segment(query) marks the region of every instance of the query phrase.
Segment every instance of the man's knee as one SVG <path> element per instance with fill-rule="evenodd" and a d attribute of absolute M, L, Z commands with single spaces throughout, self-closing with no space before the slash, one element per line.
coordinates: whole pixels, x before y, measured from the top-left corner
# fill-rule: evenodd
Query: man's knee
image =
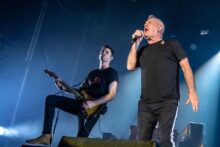
<path fill-rule="evenodd" d="M 46 97 L 46 101 L 44 102 L 48 103 L 52 103 L 54 100 L 54 95 L 49 95 Z"/>

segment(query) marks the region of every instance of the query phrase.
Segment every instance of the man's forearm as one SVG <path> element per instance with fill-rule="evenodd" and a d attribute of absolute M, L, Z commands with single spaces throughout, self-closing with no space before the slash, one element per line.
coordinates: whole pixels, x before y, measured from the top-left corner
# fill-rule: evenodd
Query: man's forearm
<path fill-rule="evenodd" d="M 135 68 L 137 60 L 137 51 L 136 46 L 137 45 L 133 44 L 129 53 L 127 61 L 127 69 L 129 70 L 133 70 Z"/>
<path fill-rule="evenodd" d="M 96 105 L 98 105 L 106 103 L 111 100 L 113 99 L 114 95 L 113 95 L 109 93 L 100 98 L 94 101 Z"/>
<path fill-rule="evenodd" d="M 195 92 L 196 88 L 195 90 L 195 83 L 192 71 L 190 67 L 187 68 L 183 70 L 184 75 L 187 85 L 188 91 L 189 93 L 194 92 Z"/>

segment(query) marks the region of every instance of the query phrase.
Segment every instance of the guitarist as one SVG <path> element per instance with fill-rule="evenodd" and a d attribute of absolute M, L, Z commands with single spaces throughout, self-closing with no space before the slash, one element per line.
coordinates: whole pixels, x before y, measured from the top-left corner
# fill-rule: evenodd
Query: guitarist
<path fill-rule="evenodd" d="M 42 135 L 34 139 L 26 140 L 26 143 L 35 144 L 42 144 L 47 145 L 51 144 L 52 137 L 51 133 L 52 129 L 52 125 L 55 111 L 55 108 L 58 108 L 69 113 L 73 114 L 78 116 L 79 122 L 79 128 L 78 132 L 77 137 L 88 137 L 91 131 L 98 119 L 101 114 L 99 111 L 97 114 L 90 116 L 86 118 L 81 116 L 82 109 L 89 109 L 105 104 L 113 99 L 114 95 L 115 96 L 118 83 L 118 73 L 114 68 L 110 67 L 110 63 L 113 59 L 114 51 L 110 46 L 106 45 L 101 48 L 99 56 L 100 66 L 99 64 L 99 69 L 92 70 L 88 75 L 80 87 L 79 91 L 84 91 L 93 98 L 82 102 L 76 99 L 69 98 L 64 96 L 52 95 L 47 96 L 45 104 L 45 108 L 44 121 Z M 55 83 L 59 89 L 68 92 L 67 88 L 63 85 L 61 79 L 55 77 Z"/>

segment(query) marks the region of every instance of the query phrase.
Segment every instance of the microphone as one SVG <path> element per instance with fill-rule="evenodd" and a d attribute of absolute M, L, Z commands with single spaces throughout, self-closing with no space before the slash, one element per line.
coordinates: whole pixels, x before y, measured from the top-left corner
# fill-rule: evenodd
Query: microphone
<path fill-rule="evenodd" d="M 131 41 L 130 43 L 131 45 L 135 43 L 140 37 L 143 37 L 141 36 L 135 36 Z"/>

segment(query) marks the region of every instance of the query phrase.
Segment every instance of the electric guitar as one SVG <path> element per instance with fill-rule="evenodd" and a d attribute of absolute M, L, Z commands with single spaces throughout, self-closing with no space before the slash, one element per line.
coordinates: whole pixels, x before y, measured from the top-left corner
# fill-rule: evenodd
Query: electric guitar
<path fill-rule="evenodd" d="M 76 99 L 80 100 L 81 101 L 94 100 L 94 98 L 93 98 L 84 91 L 85 90 L 80 91 L 77 89 L 71 87 L 63 81 L 61 79 L 60 83 L 65 87 L 67 92 L 74 95 Z M 107 105 L 105 104 L 101 104 L 103 105 L 99 105 L 89 109 L 86 109 L 82 107 L 82 114 L 79 115 L 83 117 L 83 118 L 87 118 L 91 116 L 93 116 L 100 112 L 101 112 L 101 110 Z M 55 79 L 55 80 L 59 78 L 54 72 L 50 71 L 47 69 L 46 69 L 43 71 L 51 77 Z"/>

